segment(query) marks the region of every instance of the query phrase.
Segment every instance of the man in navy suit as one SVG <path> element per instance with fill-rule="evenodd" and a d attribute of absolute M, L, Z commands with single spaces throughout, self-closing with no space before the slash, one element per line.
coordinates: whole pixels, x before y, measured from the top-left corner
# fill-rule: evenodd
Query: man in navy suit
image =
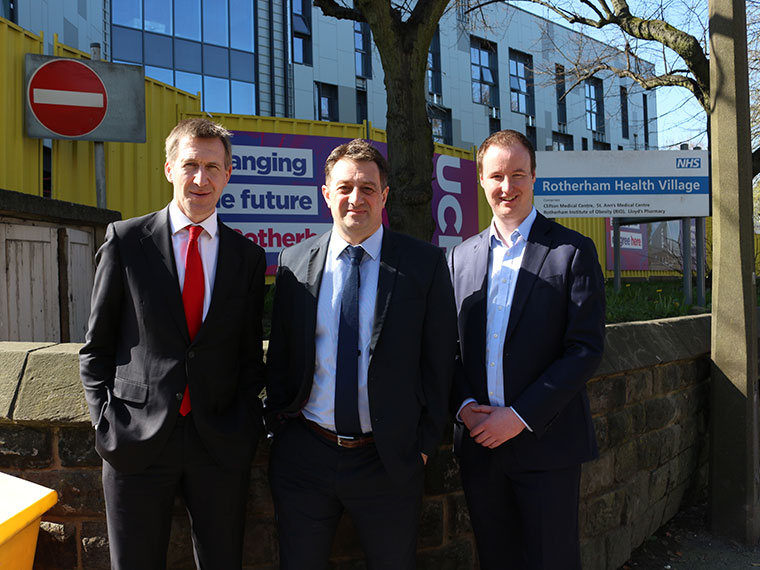
<path fill-rule="evenodd" d="M 533 185 L 536 178 L 535 152 L 529 140 L 519 132 L 507 130 L 494 133 L 483 142 L 477 156 L 481 184 L 494 214 L 489 228 L 454 248 L 449 260 L 455 292 L 459 322 L 460 359 L 454 383 L 454 402 L 457 412 L 455 443 L 482 570 L 580 570 L 578 510 L 581 463 L 597 457 L 597 448 L 585 385 L 597 367 L 603 352 L 605 305 L 603 279 L 593 241 L 540 215 L 533 206 Z"/>
<path fill-rule="evenodd" d="M 166 140 L 165 174 L 174 191 L 173 200 L 161 211 L 108 225 L 106 240 L 98 252 L 89 328 L 80 356 L 80 372 L 95 433 L 96 449 L 103 459 L 103 481 L 112 568 L 119 570 L 164 570 L 176 495 L 182 495 L 190 518 L 195 559 L 199 569 L 241 569 L 246 504 L 251 460 L 263 427 L 259 394 L 264 382 L 261 321 L 266 260 L 262 249 L 217 220 L 216 204 L 232 172 L 230 132 L 205 118 L 180 121 Z"/>
<path fill-rule="evenodd" d="M 366 141 L 356 139 L 333 150 L 326 162 L 323 195 L 333 217 L 332 231 L 304 241 L 281 252 L 277 277 L 268 359 L 266 421 L 274 436 L 270 459 L 270 479 L 278 525 L 282 570 L 325 570 L 336 528 L 344 510 L 350 514 L 366 556 L 369 570 L 413 570 L 421 505 L 424 463 L 439 443 L 446 425 L 456 345 L 456 318 L 452 287 L 443 251 L 432 245 L 382 227 L 382 212 L 388 193 L 386 159 Z"/>

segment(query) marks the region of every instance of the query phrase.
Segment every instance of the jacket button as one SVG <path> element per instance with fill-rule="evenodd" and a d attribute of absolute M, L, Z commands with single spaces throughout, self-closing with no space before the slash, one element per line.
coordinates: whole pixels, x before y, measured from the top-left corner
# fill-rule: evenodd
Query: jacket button
<path fill-rule="evenodd" d="M 188 358 L 194 358 L 195 354 L 194 351 L 189 351 L 188 354 Z"/>
<path fill-rule="evenodd" d="M 177 401 L 181 401 L 182 400 L 184 395 L 182 392 L 179 392 L 175 394 L 175 399 L 176 397 Z"/>

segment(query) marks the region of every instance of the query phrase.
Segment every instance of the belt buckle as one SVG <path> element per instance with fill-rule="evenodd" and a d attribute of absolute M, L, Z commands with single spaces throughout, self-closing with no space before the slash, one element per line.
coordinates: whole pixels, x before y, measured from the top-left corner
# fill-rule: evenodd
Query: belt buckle
<path fill-rule="evenodd" d="M 337 434 L 336 435 L 337 441 L 337 445 L 340 447 L 346 447 L 343 442 L 347 442 L 348 443 L 356 441 L 357 438 L 352 436 L 344 436 Z"/>

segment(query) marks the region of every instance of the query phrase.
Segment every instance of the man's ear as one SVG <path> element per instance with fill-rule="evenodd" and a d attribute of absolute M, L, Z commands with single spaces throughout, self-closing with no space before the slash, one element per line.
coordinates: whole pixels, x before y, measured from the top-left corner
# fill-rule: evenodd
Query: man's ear
<path fill-rule="evenodd" d="M 167 161 L 164 166 L 164 170 L 166 178 L 169 182 L 169 183 L 173 183 L 172 173 L 172 169 L 170 163 Z"/>

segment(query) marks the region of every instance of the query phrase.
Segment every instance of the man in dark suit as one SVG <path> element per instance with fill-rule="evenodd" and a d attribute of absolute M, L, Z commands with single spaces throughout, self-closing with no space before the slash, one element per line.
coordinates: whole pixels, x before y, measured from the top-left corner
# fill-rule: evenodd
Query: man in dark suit
<path fill-rule="evenodd" d="M 292 570 L 326 569 L 336 527 L 344 509 L 351 515 L 371 570 L 413 570 L 421 502 L 424 463 L 437 446 L 446 422 L 456 342 L 456 318 L 451 284 L 443 252 L 432 245 L 382 228 L 382 212 L 388 193 L 386 160 L 366 141 L 358 140 L 337 147 L 326 160 L 323 194 L 333 216 L 333 230 L 282 251 L 277 275 L 271 338 L 267 358 L 268 367 L 266 417 L 274 438 L 269 472 L 279 530 L 281 568 Z"/>
<path fill-rule="evenodd" d="M 263 250 L 217 220 L 215 206 L 231 174 L 230 132 L 204 118 L 181 121 L 166 139 L 165 175 L 175 190 L 172 202 L 161 211 L 110 225 L 98 254 L 88 334 L 80 355 L 80 372 L 96 436 L 96 449 L 103 459 L 103 480 L 112 568 L 127 570 L 165 569 L 175 495 L 182 495 L 190 518 L 196 565 L 203 569 L 241 569 L 243 531 L 251 459 L 262 430 L 259 394 L 264 382 L 261 323 L 265 262 Z"/>
<path fill-rule="evenodd" d="M 599 363 L 603 349 L 605 305 L 603 280 L 593 241 L 543 217 L 533 208 L 533 185 L 535 181 L 535 151 L 526 137 L 515 131 L 499 131 L 485 140 L 477 155 L 481 183 L 493 212 L 492 226 L 456 247 L 449 258 L 459 318 L 460 361 L 455 377 L 454 402 L 458 410 L 455 443 L 482 570 L 580 570 L 578 510 L 581 463 L 597 457 L 597 448 L 585 385 Z"/>

